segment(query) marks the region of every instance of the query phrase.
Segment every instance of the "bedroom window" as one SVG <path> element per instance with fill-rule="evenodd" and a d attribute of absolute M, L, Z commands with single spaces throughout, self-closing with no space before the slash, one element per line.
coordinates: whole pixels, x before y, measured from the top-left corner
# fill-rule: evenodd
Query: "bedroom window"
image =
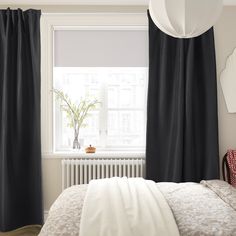
<path fill-rule="evenodd" d="M 91 100 L 96 99 L 100 102 L 89 114 L 83 125 L 79 130 L 79 140 L 82 147 L 90 145 L 96 146 L 100 150 L 142 150 L 145 148 L 146 116 L 146 105 L 147 83 L 148 74 L 147 67 L 147 30 L 129 30 L 120 28 L 102 28 L 94 28 L 70 30 L 72 29 L 55 30 L 54 35 L 54 58 L 53 81 L 53 88 L 61 91 L 68 96 L 70 100 L 77 104 L 85 98 Z M 62 102 L 54 97 L 54 150 L 59 152 L 64 151 L 72 151 L 74 136 L 74 129 L 68 126 L 68 114 L 64 111 Z"/>

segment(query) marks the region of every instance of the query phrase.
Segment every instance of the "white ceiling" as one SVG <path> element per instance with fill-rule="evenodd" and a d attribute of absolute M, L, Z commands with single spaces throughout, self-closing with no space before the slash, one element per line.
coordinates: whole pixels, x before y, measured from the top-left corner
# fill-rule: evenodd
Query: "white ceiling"
<path fill-rule="evenodd" d="M 149 0 L 16 0 L 0 0 L 0 5 L 148 5 Z M 236 0 L 224 0 L 224 5 L 236 5 Z"/>

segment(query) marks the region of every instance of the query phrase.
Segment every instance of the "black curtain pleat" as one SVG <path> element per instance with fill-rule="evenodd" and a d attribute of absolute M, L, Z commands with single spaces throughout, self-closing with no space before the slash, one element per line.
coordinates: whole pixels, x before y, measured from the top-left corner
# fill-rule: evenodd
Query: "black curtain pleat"
<path fill-rule="evenodd" d="M 218 130 L 217 97 L 216 72 L 214 37 L 213 28 L 200 36 L 195 38 L 185 39 L 178 39 L 170 36 L 162 32 L 154 23 L 148 13 L 149 21 L 149 75 L 148 98 L 147 125 L 146 152 L 146 174 L 147 178 L 157 181 L 167 181 L 180 182 L 191 181 L 198 182 L 203 179 L 212 179 L 219 178 Z"/>
<path fill-rule="evenodd" d="M 41 180 L 41 158 L 40 123 L 40 20 L 41 12 L 38 10 L 26 10 L 28 11 L 6 9 L 8 10 L 0 10 L 0 231 L 9 231 L 26 225 L 35 224 L 42 224 L 42 203 Z"/>

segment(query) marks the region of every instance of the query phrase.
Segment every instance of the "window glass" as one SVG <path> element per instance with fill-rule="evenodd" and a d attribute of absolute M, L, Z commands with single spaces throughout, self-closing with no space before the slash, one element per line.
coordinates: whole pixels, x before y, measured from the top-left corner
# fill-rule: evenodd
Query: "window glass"
<path fill-rule="evenodd" d="M 73 106 L 79 106 L 84 100 L 91 101 L 97 100 L 99 103 L 92 109 L 90 109 L 79 130 L 78 138 L 82 147 L 90 145 L 97 147 L 98 150 L 136 150 L 145 148 L 147 78 L 148 78 L 147 65 L 147 31 L 142 30 L 56 30 L 54 36 L 54 65 L 53 78 L 54 98 L 54 151 L 72 151 L 75 137 L 75 131 L 73 125 L 73 121 L 69 114 L 66 102 L 59 99 L 55 91 L 62 92 Z"/>

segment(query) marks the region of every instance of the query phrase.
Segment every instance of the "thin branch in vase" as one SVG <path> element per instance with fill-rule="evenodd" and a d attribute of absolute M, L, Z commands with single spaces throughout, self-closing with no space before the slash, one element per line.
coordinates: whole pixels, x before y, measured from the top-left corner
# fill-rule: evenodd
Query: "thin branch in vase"
<path fill-rule="evenodd" d="M 69 121 L 68 125 L 69 127 L 74 129 L 74 136 L 73 149 L 80 149 L 80 145 L 78 137 L 80 128 L 85 126 L 84 121 L 88 118 L 89 114 L 89 112 L 95 109 L 98 104 L 100 104 L 100 102 L 96 99 L 91 100 L 91 99 L 86 98 L 82 98 L 79 104 L 72 102 L 68 95 L 63 92 L 63 91 L 55 89 L 53 89 L 53 91 L 56 95 L 56 99 L 60 101 L 61 101 L 61 107 L 64 112 L 66 112 L 67 117 Z"/>

